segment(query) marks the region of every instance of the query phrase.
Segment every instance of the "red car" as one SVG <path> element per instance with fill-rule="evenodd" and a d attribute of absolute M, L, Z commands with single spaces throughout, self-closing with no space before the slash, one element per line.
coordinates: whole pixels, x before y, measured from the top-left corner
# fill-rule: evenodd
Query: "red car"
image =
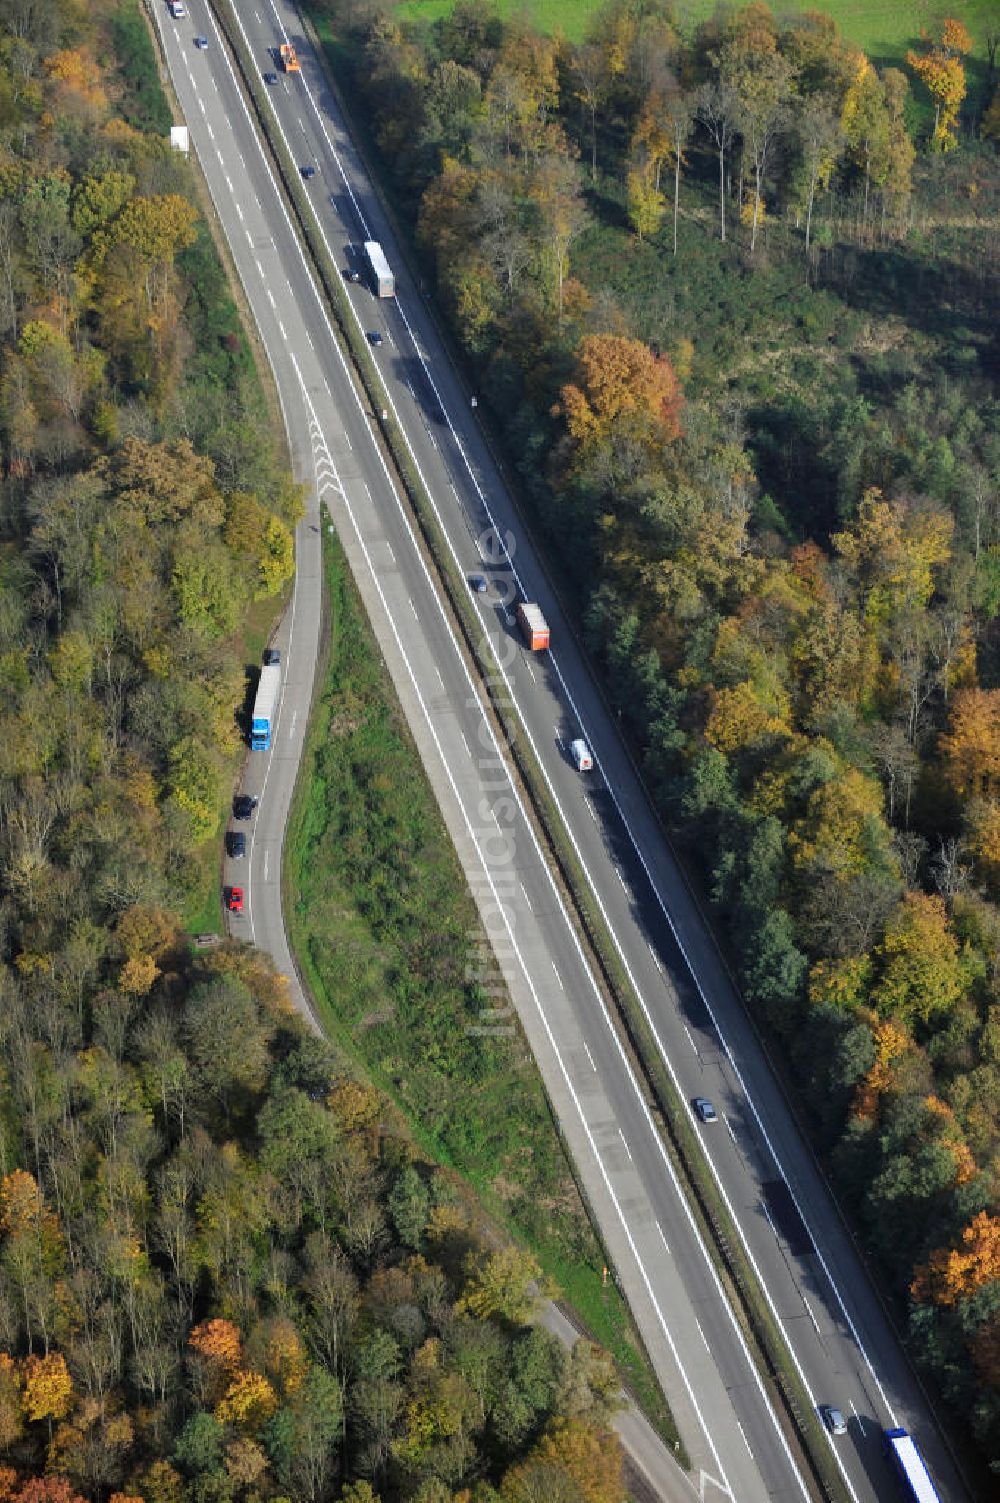
<path fill-rule="evenodd" d="M 243 913 L 244 898 L 243 889 L 237 886 L 233 886 L 225 889 L 224 894 L 226 906 L 229 912 L 234 913 Z"/>

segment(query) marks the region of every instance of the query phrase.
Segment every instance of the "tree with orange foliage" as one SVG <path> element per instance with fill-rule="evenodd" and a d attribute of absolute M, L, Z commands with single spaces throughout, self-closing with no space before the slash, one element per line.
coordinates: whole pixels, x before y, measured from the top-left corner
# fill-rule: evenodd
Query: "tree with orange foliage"
<path fill-rule="evenodd" d="M 952 703 L 949 732 L 941 738 L 940 745 L 947 777 L 955 792 L 963 798 L 978 795 L 990 797 L 1000 793 L 1000 691 L 969 688 L 957 692 Z"/>
<path fill-rule="evenodd" d="M 238 1328 L 228 1320 L 217 1318 L 201 1323 L 193 1328 L 188 1339 L 189 1345 L 212 1365 L 228 1370 L 236 1370 L 242 1358 L 242 1340 Z"/>
<path fill-rule="evenodd" d="M 962 1231 L 960 1248 L 938 1248 L 926 1263 L 919 1268 L 911 1286 L 911 1293 L 916 1300 L 951 1307 L 970 1297 L 986 1284 L 1000 1280 L 1000 1219 L 984 1211 L 978 1213 Z"/>
<path fill-rule="evenodd" d="M 189 1345 L 197 1357 L 191 1366 L 203 1403 L 213 1404 L 220 1400 L 241 1364 L 243 1355 L 241 1335 L 237 1327 L 227 1320 L 217 1318 L 202 1323 L 193 1328 L 188 1338 Z"/>
<path fill-rule="evenodd" d="M 30 1421 L 63 1418 L 68 1412 L 72 1401 L 73 1385 L 65 1360 L 60 1353 L 50 1352 L 47 1356 L 28 1355 L 21 1364 L 22 1399 L 25 1416 Z"/>
<path fill-rule="evenodd" d="M 62 110 L 75 106 L 88 114 L 105 115 L 108 107 L 107 95 L 102 84 L 100 67 L 85 48 L 59 50 L 44 60 L 46 74 L 56 87 L 56 107 Z"/>
<path fill-rule="evenodd" d="M 953 1110 L 946 1102 L 933 1094 L 925 1099 L 925 1108 L 930 1119 L 939 1125 L 940 1139 L 953 1159 L 955 1166 L 955 1180 L 957 1184 L 966 1184 L 976 1175 L 976 1163 Z"/>
<path fill-rule="evenodd" d="M 783 690 L 771 694 L 746 680 L 731 687 L 723 687 L 716 692 L 713 708 L 705 729 L 706 739 L 728 755 L 765 742 L 773 742 L 789 738 L 791 734 L 791 709 Z"/>
<path fill-rule="evenodd" d="M 65 1477 L 50 1475 L 29 1479 L 14 1496 L 13 1503 L 87 1503 L 73 1489 Z"/>
<path fill-rule="evenodd" d="M 851 1112 L 857 1118 L 870 1119 L 876 1115 L 880 1095 L 893 1087 L 895 1074 L 894 1065 L 914 1046 L 907 1032 L 898 1024 L 890 1019 L 878 1024 L 873 1031 L 873 1039 L 876 1053 L 875 1062 L 858 1087 Z"/>
<path fill-rule="evenodd" d="M 6 1452 L 15 1441 L 19 1439 L 23 1432 L 23 1423 L 20 1380 L 16 1362 L 8 1353 L 0 1353 L 0 1451 Z"/>
<path fill-rule="evenodd" d="M 908 49 L 906 61 L 927 88 L 935 105 L 935 121 L 932 143 L 937 150 L 947 151 L 955 147 L 959 108 L 966 93 L 966 78 L 962 58 L 972 50 L 973 41 L 964 24 L 952 17 L 943 21 L 939 38 L 935 43 L 924 30 L 921 35 L 926 51 L 919 53 Z"/>
<path fill-rule="evenodd" d="M 554 1420 L 526 1461 L 507 1472 L 500 1489 L 504 1503 L 533 1503 L 541 1497 L 559 1498 L 570 1495 L 567 1484 L 573 1489 L 572 1496 L 584 1503 L 625 1503 L 626 1493 L 622 1473 L 621 1444 L 613 1431 L 596 1428 L 580 1418 Z"/>
<path fill-rule="evenodd" d="M 654 444 L 668 443 L 679 435 L 682 394 L 670 361 L 665 356 L 656 356 L 644 342 L 617 335 L 586 335 L 578 347 L 576 381 L 562 388 L 560 409 L 571 437 L 581 449 L 605 446 L 626 427 Z"/>
<path fill-rule="evenodd" d="M 38 1225 L 44 1209 L 42 1195 L 37 1183 L 32 1175 L 25 1170 L 15 1169 L 0 1180 L 0 1231 L 8 1235 L 17 1235 Z"/>

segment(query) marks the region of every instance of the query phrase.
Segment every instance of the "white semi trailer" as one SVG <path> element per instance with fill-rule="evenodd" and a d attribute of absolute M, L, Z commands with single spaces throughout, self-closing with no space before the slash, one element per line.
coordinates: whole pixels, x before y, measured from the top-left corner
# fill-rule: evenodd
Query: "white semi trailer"
<path fill-rule="evenodd" d="M 378 297 L 386 298 L 395 296 L 395 283 L 393 274 L 380 244 L 374 241 L 366 241 L 364 245 L 365 254 L 371 275 L 374 289 Z"/>

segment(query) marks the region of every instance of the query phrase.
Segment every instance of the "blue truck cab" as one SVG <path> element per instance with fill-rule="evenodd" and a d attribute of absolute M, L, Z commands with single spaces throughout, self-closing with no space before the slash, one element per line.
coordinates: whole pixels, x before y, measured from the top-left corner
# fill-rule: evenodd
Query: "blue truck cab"
<path fill-rule="evenodd" d="M 268 751 L 271 746 L 273 729 L 278 707 L 281 668 L 277 663 L 268 663 L 262 668 L 251 720 L 250 745 L 253 751 Z"/>

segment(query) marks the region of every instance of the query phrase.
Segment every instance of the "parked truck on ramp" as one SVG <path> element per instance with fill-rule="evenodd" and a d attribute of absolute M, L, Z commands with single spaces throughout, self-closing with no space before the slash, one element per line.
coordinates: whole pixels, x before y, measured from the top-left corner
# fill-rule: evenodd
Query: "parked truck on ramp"
<path fill-rule="evenodd" d="M 251 750 L 270 750 L 275 717 L 277 713 L 280 683 L 281 669 L 278 664 L 268 664 L 262 668 L 252 714 L 250 742 Z"/>

